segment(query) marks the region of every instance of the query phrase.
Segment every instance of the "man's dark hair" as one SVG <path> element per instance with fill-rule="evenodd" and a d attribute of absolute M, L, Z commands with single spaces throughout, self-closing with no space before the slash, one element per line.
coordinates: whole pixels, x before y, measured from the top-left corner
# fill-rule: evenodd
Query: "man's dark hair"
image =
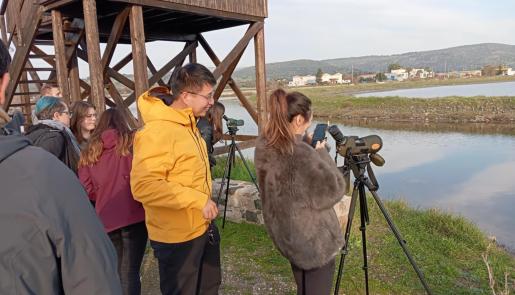
<path fill-rule="evenodd" d="M 8 50 L 5 45 L 1 40 L 0 42 L 0 77 L 2 76 L 9 71 L 9 67 L 11 62 L 11 57 Z"/>
<path fill-rule="evenodd" d="M 199 91 L 206 83 L 212 86 L 216 85 L 216 80 L 211 71 L 204 66 L 200 64 L 196 63 L 191 63 L 186 65 L 179 69 L 171 79 L 170 86 L 173 97 L 177 97 L 181 92 L 186 91 Z"/>

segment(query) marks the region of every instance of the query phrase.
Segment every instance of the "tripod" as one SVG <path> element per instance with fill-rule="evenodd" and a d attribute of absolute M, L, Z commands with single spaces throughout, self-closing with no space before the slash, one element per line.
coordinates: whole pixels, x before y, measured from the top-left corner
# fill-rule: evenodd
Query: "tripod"
<path fill-rule="evenodd" d="M 366 232 L 366 227 L 369 223 L 368 207 L 366 197 L 365 187 L 369 190 L 382 213 L 409 261 L 416 273 L 427 294 L 432 294 L 421 271 L 415 262 L 406 246 L 406 242 L 403 238 L 376 192 L 379 187 L 370 163 L 372 158 L 380 155 L 367 155 L 369 154 L 353 155 L 348 154 L 345 158 L 344 170 L 350 173 L 349 169 L 352 171 L 355 178 L 347 224 L 345 234 L 345 243 L 341 251 L 340 261 L 338 271 L 334 294 L 338 295 L 340 283 L 343 273 L 343 268 L 346 256 L 348 252 L 348 245 L 356 204 L 359 200 L 360 208 L 360 229 L 362 238 L 363 266 L 365 281 L 366 294 L 369 295 L 369 283 L 368 270 Z M 368 172 L 370 179 L 365 175 Z"/>
<path fill-rule="evenodd" d="M 226 213 L 228 201 L 230 178 L 233 165 L 235 161 L 235 152 L 238 151 L 240 157 L 249 175 L 259 192 L 259 189 L 254 176 L 253 176 L 247 163 L 240 149 L 236 143 L 235 138 L 236 133 L 239 129 L 233 126 L 228 126 L 229 134 L 231 137 L 231 143 L 229 146 L 229 150 L 228 155 L 225 166 L 222 180 L 217 200 L 217 206 L 219 203 L 222 192 L 225 185 L 225 181 L 227 181 L 225 196 L 224 212 L 223 216 L 222 229 L 225 225 Z"/>

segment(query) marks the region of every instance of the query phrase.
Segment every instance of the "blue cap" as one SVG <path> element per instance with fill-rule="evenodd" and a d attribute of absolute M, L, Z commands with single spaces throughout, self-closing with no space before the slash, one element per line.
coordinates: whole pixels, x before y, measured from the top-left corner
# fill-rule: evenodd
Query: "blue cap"
<path fill-rule="evenodd" d="M 35 107 L 35 114 L 37 114 L 49 107 L 52 107 L 61 103 L 62 103 L 61 99 L 57 97 L 51 96 L 43 96 L 36 102 Z"/>

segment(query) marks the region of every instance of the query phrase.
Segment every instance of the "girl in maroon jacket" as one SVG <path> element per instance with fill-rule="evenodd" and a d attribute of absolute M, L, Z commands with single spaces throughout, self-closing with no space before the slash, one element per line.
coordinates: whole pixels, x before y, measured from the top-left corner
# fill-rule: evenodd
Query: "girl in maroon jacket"
<path fill-rule="evenodd" d="M 130 188 L 130 173 L 132 161 L 132 156 L 131 152 L 133 139 L 133 134 L 129 128 L 127 122 L 119 110 L 112 108 L 103 113 L 95 130 L 92 135 L 86 148 L 82 151 L 79 166 L 79 178 L 95 208 L 109 236 L 117 251 L 118 257 L 118 269 L 124 294 L 140 294 L 141 286 L 139 272 L 147 241 L 147 232 L 144 220 L 144 210 L 141 204 L 134 200 Z"/>

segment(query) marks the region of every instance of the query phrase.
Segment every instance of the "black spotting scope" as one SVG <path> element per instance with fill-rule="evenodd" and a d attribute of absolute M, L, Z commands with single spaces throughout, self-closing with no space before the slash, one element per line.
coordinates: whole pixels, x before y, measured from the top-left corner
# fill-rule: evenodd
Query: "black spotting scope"
<path fill-rule="evenodd" d="M 344 157 L 363 154 L 370 154 L 370 160 L 377 166 L 383 166 L 385 162 L 384 160 L 377 152 L 382 148 L 383 144 L 382 139 L 377 135 L 369 135 L 364 137 L 352 136 L 344 136 L 340 130 L 336 125 L 333 125 L 328 128 L 328 131 L 334 139 L 336 143 L 336 147 L 337 151 L 340 155 Z"/>
<path fill-rule="evenodd" d="M 223 115 L 223 119 L 225 120 L 228 127 L 232 127 L 243 126 L 244 124 L 244 120 L 240 119 L 236 119 L 230 118 L 225 115 Z"/>

